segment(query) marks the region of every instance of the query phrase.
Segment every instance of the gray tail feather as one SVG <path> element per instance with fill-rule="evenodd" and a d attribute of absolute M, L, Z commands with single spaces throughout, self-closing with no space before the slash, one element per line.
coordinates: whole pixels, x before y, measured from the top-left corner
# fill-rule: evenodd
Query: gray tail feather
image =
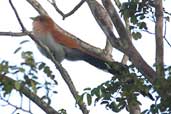
<path fill-rule="evenodd" d="M 108 72 L 112 74 L 115 73 L 113 71 L 110 67 L 106 62 L 107 61 L 102 60 L 98 58 L 93 57 L 90 55 L 84 55 L 83 60 L 94 66 L 95 66 L 95 67 Z"/>

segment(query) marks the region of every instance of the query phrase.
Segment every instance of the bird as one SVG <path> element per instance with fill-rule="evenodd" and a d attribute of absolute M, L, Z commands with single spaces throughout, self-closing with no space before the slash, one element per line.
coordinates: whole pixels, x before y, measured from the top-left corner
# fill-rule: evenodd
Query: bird
<path fill-rule="evenodd" d="M 67 35 L 62 32 L 56 25 L 56 24 L 52 19 L 50 16 L 44 15 L 40 15 L 38 16 L 30 18 L 34 21 L 32 23 L 33 29 L 33 36 L 44 45 L 48 48 L 56 60 L 57 61 L 60 63 L 65 59 L 72 61 L 76 61 L 81 60 L 85 61 L 90 64 L 102 70 L 104 70 L 110 72 L 112 72 L 111 71 L 108 65 L 106 64 L 107 62 L 108 61 L 104 60 L 96 55 L 94 55 L 91 53 L 89 53 L 82 48 L 81 48 L 80 44 L 76 41 L 76 39 L 71 38 Z M 39 46 L 38 47 L 39 51 L 48 58 L 49 58 L 47 53 Z"/>

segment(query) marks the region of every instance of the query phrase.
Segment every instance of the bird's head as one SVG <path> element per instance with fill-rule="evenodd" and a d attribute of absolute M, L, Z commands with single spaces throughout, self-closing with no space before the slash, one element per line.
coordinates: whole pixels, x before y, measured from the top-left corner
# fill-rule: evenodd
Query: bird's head
<path fill-rule="evenodd" d="M 54 22 L 50 17 L 45 15 L 40 15 L 42 16 L 32 17 L 31 18 L 33 21 L 32 25 L 33 23 L 33 32 L 40 32 L 44 33 L 52 31 L 55 27 L 55 23 Z"/>

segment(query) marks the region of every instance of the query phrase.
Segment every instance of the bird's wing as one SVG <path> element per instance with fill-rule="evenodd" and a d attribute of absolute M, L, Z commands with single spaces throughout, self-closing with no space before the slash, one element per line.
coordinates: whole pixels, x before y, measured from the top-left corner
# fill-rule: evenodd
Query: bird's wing
<path fill-rule="evenodd" d="M 80 47 L 76 40 L 71 38 L 65 34 L 60 31 L 56 30 L 52 31 L 52 36 L 54 37 L 56 42 L 69 48 L 74 48 L 79 49 Z"/>

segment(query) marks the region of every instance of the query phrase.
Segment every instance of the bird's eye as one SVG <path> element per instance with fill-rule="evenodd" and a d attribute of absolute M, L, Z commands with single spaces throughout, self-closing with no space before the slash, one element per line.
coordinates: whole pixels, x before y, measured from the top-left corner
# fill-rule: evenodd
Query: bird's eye
<path fill-rule="evenodd" d="M 40 16 L 38 20 L 42 22 L 46 21 L 47 20 L 46 17 L 42 16 Z"/>
<path fill-rule="evenodd" d="M 37 20 L 42 21 L 43 21 L 45 20 L 41 17 Z"/>

